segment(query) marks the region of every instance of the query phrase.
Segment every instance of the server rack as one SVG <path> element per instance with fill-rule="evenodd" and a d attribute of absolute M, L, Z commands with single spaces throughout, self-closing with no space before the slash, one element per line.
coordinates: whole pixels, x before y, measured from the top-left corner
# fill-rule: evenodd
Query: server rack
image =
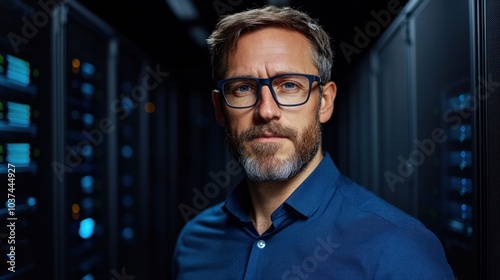
<path fill-rule="evenodd" d="M 170 272 L 161 260 L 168 261 L 168 248 L 172 246 L 165 238 L 169 233 L 169 222 L 176 218 L 176 207 L 171 208 L 174 202 L 177 171 L 167 167 L 176 163 L 175 151 L 177 142 L 168 135 L 177 133 L 171 123 L 177 119 L 176 95 L 171 92 L 173 81 L 168 79 L 164 68 L 159 72 L 156 63 L 131 42 L 93 14 L 74 1 L 47 2 L 26 0 L 7 0 L 0 4 L 0 176 L 5 183 L 4 202 L 0 208 L 0 279 L 35 279 L 43 276 L 52 279 L 104 279 L 126 277 L 150 278 L 154 275 L 166 275 Z M 149 155 L 163 153 L 164 157 L 151 161 L 163 171 L 154 172 Z M 159 231 L 151 227 L 150 217 L 164 229 Z M 158 133 L 150 129 L 150 124 L 166 130 Z M 150 256 L 158 257 L 153 267 Z M 150 200 L 160 204 L 151 207 Z M 152 266 L 155 272 L 150 274 Z"/>
<path fill-rule="evenodd" d="M 380 41 L 379 46 L 373 50 L 373 69 L 376 81 L 375 93 L 377 109 L 375 117 L 378 124 L 375 136 L 378 140 L 378 183 L 378 193 L 391 203 L 408 213 L 415 214 L 413 195 L 416 189 L 411 179 L 413 168 L 406 162 L 412 146 L 411 142 L 413 126 L 411 114 L 414 106 L 410 93 L 410 71 L 408 55 L 409 55 L 407 32 L 408 25 L 405 21 L 394 22 L 388 36 Z M 393 178 L 394 173 L 399 178 Z"/>
<path fill-rule="evenodd" d="M 50 138 L 45 137 L 51 132 L 50 121 L 50 57 L 38 55 L 50 52 L 50 35 L 49 15 L 41 7 L 25 2 L 10 0 L 0 3 L 2 14 L 0 18 L 0 177 L 2 182 L 0 212 L 0 279 L 11 279 L 19 277 L 26 279 L 33 278 L 40 273 L 50 273 L 44 268 L 48 263 L 45 257 L 52 258 L 51 243 L 52 229 L 50 225 L 51 216 L 47 214 L 52 210 L 50 191 L 46 191 L 50 183 Z M 39 254 L 40 251 L 48 253 L 44 256 Z"/>
<path fill-rule="evenodd" d="M 118 49 L 117 80 L 117 100 L 111 103 L 112 109 L 116 114 L 117 133 L 116 137 L 117 171 L 117 211 L 118 267 L 126 269 L 127 273 L 145 279 L 149 279 L 149 250 L 148 235 L 151 207 L 149 202 L 150 182 L 149 171 L 150 167 L 149 162 L 149 115 L 152 111 L 152 105 L 149 101 L 151 97 L 151 91 L 161 83 L 150 75 L 157 69 L 146 59 L 146 55 L 122 37 Z"/>
<path fill-rule="evenodd" d="M 157 275 L 169 280 L 171 272 L 170 265 L 179 224 L 177 207 L 179 203 L 177 199 L 178 193 L 178 177 L 179 171 L 177 167 L 178 152 L 177 112 L 178 108 L 177 99 L 177 92 L 171 79 L 168 78 L 151 91 L 148 113 L 152 116 L 149 120 L 149 124 L 152 129 L 149 130 L 149 153 L 155 156 L 151 157 L 148 173 L 150 180 L 149 211 L 150 223 L 154 225 L 154 229 L 150 231 L 147 237 L 148 245 L 151 250 L 149 262 L 150 275 Z M 153 248 L 162 248 L 157 251 Z"/>
<path fill-rule="evenodd" d="M 55 190 L 57 207 L 55 215 L 57 223 L 56 258 L 56 274 L 58 279 L 94 279 L 109 276 L 112 265 L 116 263 L 111 242 L 113 228 L 108 226 L 113 219 L 113 205 L 108 204 L 113 198 L 109 195 L 114 188 L 111 178 L 113 171 L 107 161 L 111 150 L 106 140 L 108 135 L 114 133 L 116 125 L 112 121 L 107 105 L 113 96 L 113 49 L 114 31 L 94 16 L 83 9 L 74 1 L 60 6 L 55 16 L 53 42 L 55 50 L 53 67 L 54 75 L 54 101 L 55 105 L 54 116 L 55 128 L 58 132 L 55 137 L 54 146 L 55 161 L 59 168 Z"/>
<path fill-rule="evenodd" d="M 473 218 L 475 205 L 473 196 L 478 187 L 475 183 L 474 159 L 477 155 L 472 151 L 478 136 L 475 134 L 474 115 L 470 106 L 475 94 L 471 84 L 472 77 L 471 66 L 471 39 L 469 5 L 468 1 L 425 1 L 415 11 L 411 18 L 414 44 L 415 98 L 418 108 L 417 112 L 418 124 L 416 128 L 416 147 L 425 157 L 425 162 L 418 167 L 418 173 L 414 180 L 419 190 L 419 218 L 440 237 L 445 247 L 449 261 L 459 279 L 470 279 L 474 277 L 475 266 L 472 261 L 475 248 L 473 237 L 476 233 L 473 224 Z M 450 13 L 445 19 L 441 16 L 446 12 Z"/>
<path fill-rule="evenodd" d="M 341 128 L 343 132 L 356 131 L 343 140 L 345 144 L 356 142 L 361 146 L 371 146 L 371 150 L 361 155 L 357 152 L 358 146 L 352 146 L 341 163 L 355 180 L 363 182 L 380 196 L 418 218 L 439 237 L 443 244 L 449 261 L 458 279 L 494 279 L 499 270 L 492 264 L 498 257 L 493 236 L 498 229 L 498 221 L 491 219 L 497 214 L 498 196 L 493 195 L 497 189 L 488 178 L 495 177 L 496 172 L 491 173 L 497 161 L 492 160 L 498 152 L 492 139 L 498 129 L 495 114 L 496 95 L 492 94 L 496 89 L 494 75 L 499 73 L 491 70 L 491 60 L 499 51 L 494 45 L 491 34 L 497 24 L 498 6 L 490 1 L 472 1 L 425 0 L 421 1 L 410 1 L 377 42 L 362 63 L 363 70 L 358 67 L 343 83 L 343 87 L 347 89 L 349 97 L 343 101 L 347 106 L 338 106 L 341 115 L 349 119 L 349 126 Z M 368 99 L 375 103 L 368 111 L 371 117 L 366 117 L 355 109 Z M 362 122 L 371 122 L 375 130 L 361 130 Z M 371 174 L 357 172 L 359 167 L 376 171 Z"/>
<path fill-rule="evenodd" d="M 500 39 L 497 34 L 500 29 L 500 2 L 492 0 L 478 0 L 470 2 L 472 20 L 471 24 L 472 42 L 473 77 L 478 77 L 472 84 L 476 94 L 479 98 L 477 118 L 474 124 L 477 128 L 476 133 L 481 136 L 474 148 L 474 152 L 478 154 L 478 167 L 476 179 L 477 190 L 475 196 L 476 207 L 474 224 L 477 230 L 475 238 L 477 258 L 475 262 L 478 272 L 478 279 L 500 279 L 500 268 L 498 264 L 500 260 L 500 243 L 497 237 L 500 230 L 500 188 L 498 188 L 500 164 L 500 119 L 499 115 L 500 101 L 498 93 L 500 85 Z"/>

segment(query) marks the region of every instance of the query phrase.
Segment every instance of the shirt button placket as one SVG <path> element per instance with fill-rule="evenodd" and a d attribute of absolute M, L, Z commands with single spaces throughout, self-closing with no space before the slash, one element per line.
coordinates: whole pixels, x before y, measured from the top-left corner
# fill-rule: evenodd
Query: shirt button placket
<path fill-rule="evenodd" d="M 259 268 L 262 264 L 264 258 L 265 260 L 266 251 L 262 250 L 267 246 L 267 242 L 262 239 L 258 239 L 253 241 L 246 269 L 245 271 L 244 280 L 253 280 L 259 277 L 255 274 L 260 271 Z"/>

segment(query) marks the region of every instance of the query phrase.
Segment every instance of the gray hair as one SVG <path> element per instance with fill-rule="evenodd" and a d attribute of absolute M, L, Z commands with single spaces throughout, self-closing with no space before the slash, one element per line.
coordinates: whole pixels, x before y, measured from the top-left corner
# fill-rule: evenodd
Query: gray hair
<path fill-rule="evenodd" d="M 225 78 L 227 70 L 228 53 L 235 47 L 240 36 L 247 32 L 260 29 L 267 27 L 279 27 L 296 31 L 304 35 L 310 42 L 312 46 L 312 55 L 313 62 L 318 69 L 319 75 L 323 82 L 329 81 L 331 76 L 331 70 L 333 63 L 333 52 L 331 47 L 330 38 L 324 29 L 313 19 L 309 15 L 305 13 L 289 7 L 278 7 L 271 5 L 260 8 L 252 9 L 222 17 L 207 40 L 211 58 L 213 80 L 219 80 Z"/>

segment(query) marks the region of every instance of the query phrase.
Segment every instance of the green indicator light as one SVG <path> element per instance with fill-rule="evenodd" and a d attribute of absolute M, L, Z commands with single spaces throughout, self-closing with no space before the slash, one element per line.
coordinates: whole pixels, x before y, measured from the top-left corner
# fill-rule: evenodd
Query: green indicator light
<path fill-rule="evenodd" d="M 33 77 L 38 78 L 40 74 L 39 70 L 36 68 L 34 69 L 33 70 Z"/>
<path fill-rule="evenodd" d="M 39 157 L 41 153 L 41 152 L 39 148 L 35 148 L 37 149 L 34 149 L 34 155 L 35 157 Z"/>

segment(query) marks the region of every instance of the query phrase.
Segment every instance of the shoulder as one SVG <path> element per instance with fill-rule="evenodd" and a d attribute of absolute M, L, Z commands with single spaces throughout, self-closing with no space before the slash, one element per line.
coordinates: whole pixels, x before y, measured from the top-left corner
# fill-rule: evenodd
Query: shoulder
<path fill-rule="evenodd" d="M 198 233 L 208 231 L 212 228 L 224 225 L 227 218 L 227 216 L 223 208 L 224 202 L 220 202 L 204 210 L 195 216 L 184 225 L 179 235 L 179 240 L 190 235 L 195 232 Z"/>
<path fill-rule="evenodd" d="M 203 245 L 209 236 L 224 226 L 227 216 L 222 209 L 223 203 L 219 203 L 204 210 L 186 223 L 180 231 L 177 237 L 174 253 L 174 259 L 184 255 L 192 250 L 192 249 Z"/>
<path fill-rule="evenodd" d="M 383 222 L 387 226 L 391 226 L 395 228 L 416 227 L 422 227 L 423 225 L 417 219 L 391 204 L 364 187 L 354 182 L 346 176 L 341 175 L 338 180 L 338 192 L 345 204 L 352 209 L 353 215 L 368 215 L 373 219 L 379 222 Z"/>
<path fill-rule="evenodd" d="M 197 264 L 200 260 L 200 251 L 204 251 L 207 252 L 207 245 L 209 248 L 212 242 L 206 242 L 218 232 L 221 227 L 225 224 L 226 216 L 222 208 L 223 203 L 221 202 L 206 209 L 201 212 L 188 221 L 184 225 L 177 237 L 173 254 L 172 267 L 172 273 L 176 279 L 179 272 L 187 270 L 186 268 Z"/>
<path fill-rule="evenodd" d="M 400 227 L 383 235 L 385 247 L 380 245 L 377 257 L 378 261 L 372 272 L 376 279 L 401 279 L 404 275 L 404 279 L 429 279 L 454 280 L 453 272 L 448 262 L 442 245 L 439 239 L 431 232 L 423 226 L 414 226 L 412 227 Z"/>
<path fill-rule="evenodd" d="M 436 235 L 417 219 L 382 199 L 367 189 L 353 182 L 345 176 L 341 176 L 338 190 L 346 207 L 350 208 L 352 215 L 348 218 L 353 221 L 351 226 L 365 232 L 359 234 L 365 237 L 369 236 L 371 251 L 374 255 L 372 257 L 377 260 L 372 272 L 375 279 L 416 279 L 420 278 L 427 279 L 454 279 L 452 270 L 447 262 L 443 247 Z"/>

